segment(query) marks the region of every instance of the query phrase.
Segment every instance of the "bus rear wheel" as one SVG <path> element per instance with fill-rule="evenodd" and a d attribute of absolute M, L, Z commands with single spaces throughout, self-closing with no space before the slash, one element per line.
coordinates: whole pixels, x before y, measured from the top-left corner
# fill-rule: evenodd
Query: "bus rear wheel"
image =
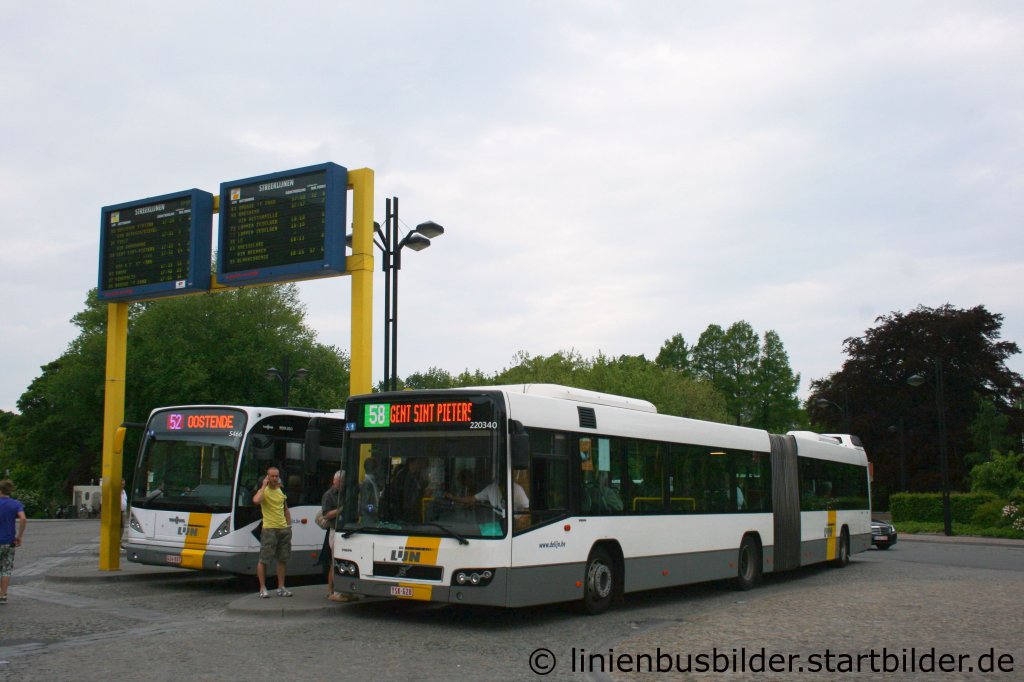
<path fill-rule="evenodd" d="M 830 562 L 830 566 L 837 568 L 843 568 L 849 563 L 850 555 L 850 544 L 849 535 L 847 529 L 843 528 L 840 539 L 836 558 Z"/>
<path fill-rule="evenodd" d="M 748 535 L 743 538 L 739 551 L 737 562 L 737 576 L 735 580 L 735 585 L 738 590 L 744 591 L 749 590 L 756 586 L 761 576 L 761 555 L 760 548 L 756 540 Z"/>
<path fill-rule="evenodd" d="M 583 606 L 587 613 L 595 615 L 605 612 L 610 606 L 614 590 L 614 565 L 607 551 L 600 547 L 596 547 L 591 553 L 586 566 L 584 583 Z"/>

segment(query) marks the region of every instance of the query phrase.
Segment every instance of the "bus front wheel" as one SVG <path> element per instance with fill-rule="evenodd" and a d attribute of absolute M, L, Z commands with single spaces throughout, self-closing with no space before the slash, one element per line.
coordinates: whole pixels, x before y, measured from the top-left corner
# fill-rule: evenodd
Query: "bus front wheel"
<path fill-rule="evenodd" d="M 609 608 L 613 596 L 614 576 L 612 560 L 605 549 L 597 547 L 591 553 L 586 566 L 584 583 L 583 606 L 587 613 L 596 615 L 604 612 Z"/>

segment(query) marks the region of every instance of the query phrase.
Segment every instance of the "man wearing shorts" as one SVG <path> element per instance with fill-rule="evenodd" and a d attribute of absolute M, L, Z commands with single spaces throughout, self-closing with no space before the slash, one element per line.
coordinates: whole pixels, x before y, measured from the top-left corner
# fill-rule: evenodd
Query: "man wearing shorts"
<path fill-rule="evenodd" d="M 13 569 L 15 548 L 21 545 L 26 525 L 26 517 L 22 503 L 11 497 L 14 487 L 10 480 L 1 480 L 0 485 L 0 605 L 7 604 L 7 592 Z"/>
<path fill-rule="evenodd" d="M 283 597 L 291 597 L 292 593 L 285 588 L 286 567 L 290 557 L 292 532 L 290 512 L 287 505 L 287 497 L 281 487 L 280 470 L 276 467 L 269 467 L 260 489 L 255 493 L 252 503 L 260 505 L 263 519 L 261 539 L 260 560 L 257 566 L 257 574 L 260 590 L 258 594 L 260 598 L 269 598 L 266 588 L 266 564 L 276 559 L 277 595 Z"/>

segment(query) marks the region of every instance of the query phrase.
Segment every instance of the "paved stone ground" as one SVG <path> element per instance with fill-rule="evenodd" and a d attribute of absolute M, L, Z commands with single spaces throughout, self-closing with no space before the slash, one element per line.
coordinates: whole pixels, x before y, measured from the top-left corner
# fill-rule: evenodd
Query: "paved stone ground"
<path fill-rule="evenodd" d="M 1024 642 L 1020 633 L 1024 604 L 1024 572 L 985 570 L 886 561 L 884 577 L 865 558 L 875 559 L 882 553 L 865 554 L 845 569 L 812 568 L 769 580 L 771 588 L 736 594 L 729 608 L 709 609 L 692 617 L 614 643 L 615 651 L 653 654 L 659 650 L 673 654 L 709 654 L 716 648 L 726 654 L 744 647 L 751 653 L 799 655 L 795 663 L 804 665 L 803 672 L 706 674 L 614 674 L 609 677 L 624 680 L 705 679 L 766 680 L 805 679 L 901 679 L 911 676 L 900 668 L 889 674 L 872 672 L 870 659 L 864 658 L 859 673 L 812 672 L 811 654 L 821 657 L 829 650 L 838 655 L 833 664 L 840 665 L 839 655 L 854 656 L 887 651 L 903 658 L 913 647 L 920 655 L 934 649 L 935 654 L 970 655 L 963 661 L 975 671 L 940 675 L 941 679 L 979 679 L 987 676 L 978 673 L 979 657 L 994 648 L 996 656 L 1007 653 L 1013 657 L 1014 672 L 997 676 L 1006 679 L 1024 679 Z M 900 659 L 889 658 L 888 666 L 900 666 Z M 878 657 L 875 664 L 879 670 L 885 663 Z"/>
<path fill-rule="evenodd" d="M 41 546 L 19 555 L 10 603 L 0 608 L 0 680 L 277 680 L 334 680 L 356 674 L 376 679 L 469 680 L 495 677 L 502 680 L 823 679 L 882 679 L 864 668 L 860 674 L 804 673 L 709 673 L 704 675 L 602 672 L 599 666 L 573 666 L 574 652 L 628 654 L 710 654 L 716 647 L 727 656 L 744 647 L 749 652 L 800 656 L 805 665 L 812 654 L 854 655 L 907 649 L 970 656 L 969 665 L 991 649 L 1014 658 L 1014 673 L 998 675 L 960 674 L 939 676 L 943 679 L 1021 679 L 1024 662 L 1019 626 L 1024 609 L 1024 545 L 940 538 L 905 540 L 888 552 L 868 551 L 843 570 L 815 567 L 768 579 L 751 592 L 735 592 L 708 584 L 630 595 L 625 604 L 599 617 L 584 617 L 567 604 L 512 611 L 383 601 L 348 604 L 326 603 L 323 584 L 290 584 L 296 597 L 258 600 L 251 580 L 126 564 L 116 573 L 97 571 L 96 543 L 82 541 L 68 529 L 49 550 Z M 530 653 L 544 647 L 558 660 L 551 674 L 539 678 L 529 667 Z M 885 679 L 937 677 L 896 672 Z M 56 522 L 49 530 L 65 532 Z M 36 542 L 44 543 L 41 527 Z"/>

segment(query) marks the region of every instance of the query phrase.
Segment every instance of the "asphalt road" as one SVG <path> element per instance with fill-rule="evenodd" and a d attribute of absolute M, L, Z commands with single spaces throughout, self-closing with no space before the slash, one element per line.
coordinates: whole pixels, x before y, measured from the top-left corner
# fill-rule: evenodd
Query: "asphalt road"
<path fill-rule="evenodd" d="M 257 600 L 253 580 L 175 571 L 162 575 L 98 574 L 98 521 L 52 521 L 30 523 L 25 546 L 18 551 L 9 604 L 0 607 L 0 680 L 182 680 L 335 680 L 357 675 L 380 679 L 470 680 L 583 679 L 901 679 L 932 674 L 907 674 L 907 667 L 937 666 L 941 656 L 951 656 L 960 668 L 942 679 L 1021 679 L 1024 661 L 1019 619 L 1024 611 L 1024 543 L 997 546 L 903 540 L 890 550 L 862 553 L 844 570 L 815 567 L 769 578 L 755 590 L 740 593 L 709 584 L 629 595 L 625 604 L 599 617 L 582 616 L 569 604 L 512 611 L 385 601 L 344 604 L 326 603 L 322 584 L 293 585 L 295 600 Z M 293 607 L 291 612 L 268 611 L 279 604 Z M 776 662 L 784 669 L 750 670 Z M 979 674 L 989 663 L 1001 673 Z"/>

